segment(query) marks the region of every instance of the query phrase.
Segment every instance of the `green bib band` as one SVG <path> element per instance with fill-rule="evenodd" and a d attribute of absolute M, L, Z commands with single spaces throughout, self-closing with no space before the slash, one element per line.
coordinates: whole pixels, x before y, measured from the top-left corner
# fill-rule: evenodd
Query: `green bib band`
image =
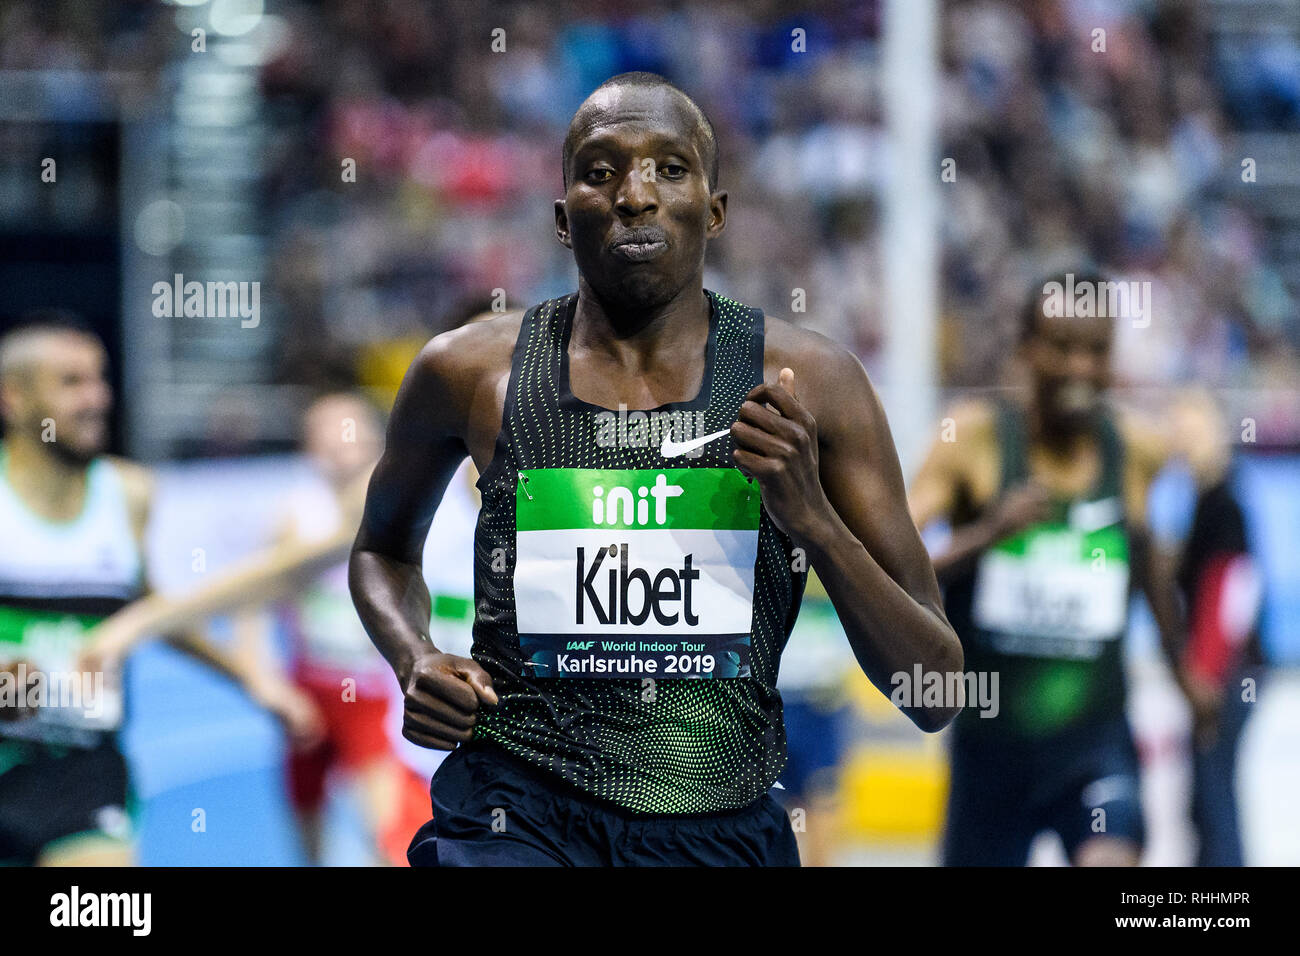
<path fill-rule="evenodd" d="M 514 588 L 525 674 L 537 677 L 656 677 L 703 678 L 748 676 L 755 565 L 761 506 L 759 489 L 734 468 L 612 470 L 555 468 L 521 470 L 516 498 L 517 548 Z"/>

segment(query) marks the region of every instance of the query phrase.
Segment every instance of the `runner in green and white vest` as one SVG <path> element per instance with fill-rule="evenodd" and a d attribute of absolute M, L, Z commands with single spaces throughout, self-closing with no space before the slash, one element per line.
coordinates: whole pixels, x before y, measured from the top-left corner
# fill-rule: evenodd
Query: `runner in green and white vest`
<path fill-rule="evenodd" d="M 1104 303 L 1106 279 L 1092 273 L 1053 277 L 1032 289 L 1024 308 L 1019 356 L 1027 377 L 1027 387 L 963 404 L 948 415 L 911 489 L 912 512 L 919 528 L 947 522 L 952 531 L 934 558 L 950 620 L 963 641 L 966 666 L 988 698 L 970 701 L 955 722 L 944 859 L 949 865 L 1024 865 L 1036 834 L 1054 830 L 1074 864 L 1135 865 L 1144 839 L 1138 756 L 1126 718 L 1125 638 L 1132 590 L 1145 590 L 1168 650 L 1182 638 L 1170 577 L 1155 554 L 1144 522 L 1147 490 L 1167 455 L 1155 432 L 1108 401 L 1114 323 L 1134 318 L 1074 309 L 1063 315 L 1047 305 L 1052 288 L 1090 289 Z"/>
<path fill-rule="evenodd" d="M 98 339 L 67 316 L 43 315 L 7 333 L 0 342 L 0 406 L 5 436 L 0 449 L 0 864 L 121 865 L 133 860 L 133 803 L 128 766 L 118 739 L 130 709 L 121 662 L 87 669 L 82 660 L 92 627 L 148 589 L 142 548 L 152 497 L 152 479 L 142 467 L 104 454 L 112 396 L 105 376 L 107 355 Z M 240 661 L 194 633 L 174 637 L 172 643 L 240 681 L 256 700 L 291 720 L 293 690 L 244 667 Z"/>

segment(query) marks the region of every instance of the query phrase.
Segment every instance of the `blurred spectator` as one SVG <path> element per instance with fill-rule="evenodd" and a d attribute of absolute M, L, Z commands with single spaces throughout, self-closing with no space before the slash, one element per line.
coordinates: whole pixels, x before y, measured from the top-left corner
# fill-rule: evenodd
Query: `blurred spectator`
<path fill-rule="evenodd" d="M 1225 439 L 1226 427 L 1219 410 L 1210 395 L 1197 393 L 1183 397 L 1175 407 L 1173 433 L 1197 486 L 1196 507 L 1176 578 L 1186 606 L 1189 629 L 1185 658 L 1201 704 L 1195 707 L 1195 732 L 1192 747 L 1192 822 L 1198 838 L 1197 866 L 1243 866 L 1243 854 L 1236 797 L 1238 745 L 1246 723 L 1257 701 L 1263 662 L 1258 627 L 1262 596 L 1262 576 L 1248 541 L 1245 518 L 1234 487 L 1233 463 Z"/>

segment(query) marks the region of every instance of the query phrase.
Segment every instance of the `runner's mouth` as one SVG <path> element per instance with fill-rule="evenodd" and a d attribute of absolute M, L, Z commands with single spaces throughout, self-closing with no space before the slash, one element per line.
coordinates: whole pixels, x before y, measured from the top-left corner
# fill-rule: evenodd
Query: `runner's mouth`
<path fill-rule="evenodd" d="M 661 239 L 642 242 L 625 242 L 614 245 L 612 249 L 614 254 L 628 261 L 637 262 L 650 261 L 660 256 L 667 248 L 667 243 Z"/>
<path fill-rule="evenodd" d="M 1069 382 L 1057 392 L 1056 403 L 1060 410 L 1069 413 L 1078 413 L 1090 411 L 1096 404 L 1099 396 L 1096 388 L 1089 383 L 1077 382 Z"/>

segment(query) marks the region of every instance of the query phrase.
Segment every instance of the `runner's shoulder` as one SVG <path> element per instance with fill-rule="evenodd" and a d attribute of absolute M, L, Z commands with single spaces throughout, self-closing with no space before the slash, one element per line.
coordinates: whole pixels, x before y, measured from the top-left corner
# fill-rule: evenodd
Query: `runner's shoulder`
<path fill-rule="evenodd" d="M 997 407 L 993 400 L 977 396 L 959 398 L 950 405 L 944 415 L 943 427 L 951 424 L 955 439 L 948 443 L 956 445 L 961 439 L 992 442 L 996 433 Z"/>
<path fill-rule="evenodd" d="M 874 406 L 874 388 L 861 362 L 853 352 L 822 334 L 773 316 L 766 316 L 763 380 L 773 383 L 777 381 L 781 368 L 788 367 L 795 373 L 795 396 L 809 409 L 819 426 L 852 415 L 870 414 L 872 409 L 859 400 L 870 397 Z"/>
<path fill-rule="evenodd" d="M 521 309 L 503 313 L 482 313 L 457 328 L 442 333 L 429 340 L 415 360 L 412 371 L 434 384 L 470 396 L 484 381 L 509 371 L 511 359 L 525 310 Z"/>
<path fill-rule="evenodd" d="M 817 363 L 826 361 L 857 362 L 856 358 L 850 351 L 826 336 L 815 331 L 768 314 L 765 318 L 765 367 L 779 369 L 783 366 L 790 366 L 798 375 L 801 370 L 812 371 Z"/>
<path fill-rule="evenodd" d="M 1166 434 L 1149 415 L 1127 406 L 1116 406 L 1114 416 L 1117 429 L 1127 455 L 1132 463 L 1149 479 L 1162 469 L 1171 455 L 1172 449 Z"/>
<path fill-rule="evenodd" d="M 955 484 L 968 484 L 977 473 L 988 468 L 998 455 L 997 440 L 997 407 L 995 401 L 982 396 L 966 396 L 958 399 L 945 408 L 935 429 L 930 446 L 929 459 L 941 474 L 946 474 Z"/>
<path fill-rule="evenodd" d="M 114 455 L 103 455 L 102 460 L 112 468 L 119 476 L 129 497 L 136 499 L 146 499 L 152 495 L 155 481 L 153 471 L 142 464 Z"/>
<path fill-rule="evenodd" d="M 147 525 L 155 488 L 155 476 L 151 469 L 136 462 L 118 456 L 104 455 L 101 460 L 115 471 L 121 481 L 134 528 L 138 535 L 142 535 Z"/>

